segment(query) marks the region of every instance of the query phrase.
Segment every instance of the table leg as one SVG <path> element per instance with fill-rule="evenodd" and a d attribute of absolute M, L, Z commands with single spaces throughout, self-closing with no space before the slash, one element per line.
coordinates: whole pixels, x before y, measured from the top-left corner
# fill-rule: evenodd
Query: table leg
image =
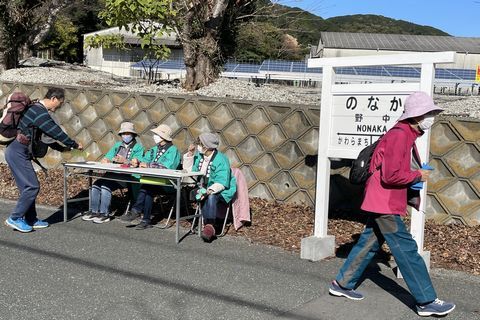
<path fill-rule="evenodd" d="M 68 209 L 67 205 L 68 201 L 68 190 L 67 185 L 68 169 L 65 165 L 64 167 L 64 206 L 64 222 L 66 222 L 68 217 Z"/>
<path fill-rule="evenodd" d="M 88 206 L 88 210 L 90 210 L 91 206 L 91 201 L 92 187 L 93 182 L 92 184 L 92 182 L 93 178 L 92 180 L 93 171 L 91 170 L 88 171 L 89 177 L 88 176 L 89 188 L 89 195 Z"/>
<path fill-rule="evenodd" d="M 180 178 L 176 180 L 176 203 L 175 207 L 176 211 L 176 242 L 178 245 L 179 241 L 180 221 L 180 213 L 181 193 L 181 178 Z"/>

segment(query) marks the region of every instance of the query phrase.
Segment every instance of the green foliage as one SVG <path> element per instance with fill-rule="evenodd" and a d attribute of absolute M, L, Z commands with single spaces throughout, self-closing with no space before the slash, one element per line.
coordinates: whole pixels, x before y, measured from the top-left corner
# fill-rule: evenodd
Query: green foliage
<path fill-rule="evenodd" d="M 78 36 L 77 38 L 78 28 L 68 18 L 64 16 L 59 16 L 55 22 L 52 29 L 47 37 L 38 47 L 38 49 L 43 49 L 54 48 L 54 55 L 55 59 L 71 62 L 75 61 L 77 56 L 77 48 Z"/>
<path fill-rule="evenodd" d="M 294 36 L 301 44 L 305 46 L 318 43 L 319 37 L 319 32 L 324 24 L 324 19 L 320 17 L 299 8 L 292 8 L 276 4 L 268 9 L 263 16 L 259 18 L 259 20 L 268 22 L 284 32 Z"/>
<path fill-rule="evenodd" d="M 240 28 L 237 40 L 237 50 L 235 53 L 235 59 L 260 62 L 266 59 L 275 59 L 296 60 L 301 59 L 302 55 L 299 47 L 299 50 L 290 50 L 286 45 L 286 34 L 278 28 L 267 22 L 258 22 L 256 23 L 249 23 L 244 25 Z"/>
<path fill-rule="evenodd" d="M 100 17 L 110 26 L 117 26 L 136 33 L 140 39 L 140 46 L 145 50 L 146 54 L 145 58 L 152 59 L 163 59 L 168 58 L 170 51 L 165 45 L 158 44 L 156 40 L 163 35 L 172 31 L 168 23 L 171 19 L 175 17 L 176 13 L 172 6 L 171 0 L 105 0 L 105 7 L 100 13 Z"/>
<path fill-rule="evenodd" d="M 2 54 L 1 68 L 13 68 L 17 66 L 20 52 L 20 48 L 29 48 L 36 33 L 36 25 L 42 22 L 44 15 L 36 15 L 36 10 L 42 6 L 42 3 L 38 0 L 26 1 L 28 0 L 0 0 L 0 50 Z"/>
<path fill-rule="evenodd" d="M 115 48 L 119 50 L 124 50 L 128 48 L 124 40 L 124 36 L 120 34 L 108 34 L 104 35 L 94 34 L 93 36 L 89 36 L 85 38 L 84 43 L 84 48 L 98 48 L 103 47 L 107 49 L 111 48 Z"/>
<path fill-rule="evenodd" d="M 77 38 L 76 49 L 77 55 L 75 60 L 79 62 L 83 62 L 83 51 L 84 47 L 83 42 L 83 34 L 84 34 L 107 28 L 107 26 L 98 16 L 100 11 L 104 5 L 103 0 L 75 0 L 65 11 L 63 14 L 70 19 L 77 28 Z"/>
<path fill-rule="evenodd" d="M 298 8 L 292 8 L 277 4 L 273 5 L 267 0 L 255 0 L 257 8 L 264 7 L 260 14 L 246 24 L 240 26 L 237 47 L 234 55 L 235 59 L 260 60 L 276 58 L 281 59 L 301 59 L 309 50 L 309 46 L 318 44 L 321 31 L 344 32 L 385 33 L 423 35 L 449 35 L 438 29 L 427 26 L 422 26 L 401 20 L 397 20 L 377 15 L 356 15 L 336 17 L 325 19 Z M 292 54 L 287 51 L 281 51 L 282 35 L 289 34 L 297 39 L 301 50 Z"/>
<path fill-rule="evenodd" d="M 334 17 L 326 20 L 322 31 L 343 32 L 373 33 L 396 34 L 425 35 L 437 35 L 444 36 L 448 34 L 438 29 L 432 27 L 419 25 L 401 20 L 397 20 L 382 16 L 376 15 L 350 15 L 346 16 Z"/>

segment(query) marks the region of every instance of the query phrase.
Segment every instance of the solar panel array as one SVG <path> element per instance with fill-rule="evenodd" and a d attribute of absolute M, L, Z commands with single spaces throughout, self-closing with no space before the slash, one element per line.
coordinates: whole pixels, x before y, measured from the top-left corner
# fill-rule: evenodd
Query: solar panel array
<path fill-rule="evenodd" d="M 261 65 L 259 71 L 263 73 L 281 72 L 290 73 L 321 73 L 323 69 L 319 68 L 308 68 L 306 62 L 300 61 L 275 60 L 274 60 L 265 60 Z"/>
<path fill-rule="evenodd" d="M 366 33 L 327 32 L 320 32 L 320 39 L 321 43 L 324 48 L 341 49 L 356 49 L 379 50 L 409 51 L 422 52 L 431 52 L 450 51 L 474 53 L 480 53 L 480 38 L 468 37 L 439 36 L 425 35 L 384 34 Z"/>
<path fill-rule="evenodd" d="M 308 68 L 306 62 L 300 61 L 266 60 L 259 64 L 240 63 L 233 61 L 228 61 L 224 66 L 224 73 L 241 75 L 245 74 L 257 76 L 277 74 L 292 75 L 307 74 L 322 74 L 322 68 Z M 339 67 L 334 69 L 336 73 L 342 75 L 362 76 L 385 77 L 408 78 L 420 78 L 420 68 L 404 66 L 405 67 L 393 66 L 371 66 L 369 67 Z M 164 61 L 148 60 L 144 60 L 134 63 L 131 67 L 135 69 L 146 69 L 151 68 L 159 72 L 170 70 L 185 70 L 185 65 L 183 60 L 168 60 Z M 454 80 L 475 81 L 475 70 L 436 68 L 435 73 L 435 79 Z"/>

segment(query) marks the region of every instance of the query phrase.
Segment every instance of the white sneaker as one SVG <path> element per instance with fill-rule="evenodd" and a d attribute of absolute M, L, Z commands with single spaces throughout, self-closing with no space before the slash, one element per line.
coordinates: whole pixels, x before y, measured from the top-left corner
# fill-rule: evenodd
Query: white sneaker
<path fill-rule="evenodd" d="M 107 215 L 99 215 L 95 217 L 92 221 L 95 223 L 99 224 L 103 223 L 108 222 L 110 221 L 110 217 Z"/>
<path fill-rule="evenodd" d="M 90 221 L 99 216 L 99 214 L 98 213 L 94 213 L 87 211 L 89 212 L 87 212 L 82 216 L 82 220 L 85 221 Z"/>

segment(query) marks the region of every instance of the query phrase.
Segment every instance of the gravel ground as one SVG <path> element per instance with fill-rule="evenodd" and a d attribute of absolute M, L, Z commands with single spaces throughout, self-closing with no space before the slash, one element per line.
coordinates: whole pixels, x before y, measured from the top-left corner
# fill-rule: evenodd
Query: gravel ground
<path fill-rule="evenodd" d="M 209 86 L 196 91 L 192 93 L 182 89 L 176 82 L 157 85 L 148 85 L 139 80 L 114 78 L 111 74 L 93 70 L 83 66 L 60 63 L 48 64 L 43 67 L 26 67 L 4 71 L 0 76 L 0 81 L 13 81 L 27 83 L 41 83 L 59 85 L 72 85 L 135 92 L 160 93 L 182 95 L 188 94 L 215 97 L 227 97 L 237 99 L 260 101 L 268 101 L 282 103 L 291 103 L 313 105 L 320 104 L 320 88 L 302 88 L 272 84 L 257 84 L 245 80 L 241 80 L 221 78 Z M 435 95 L 435 101 L 445 110 L 444 114 L 449 114 L 480 119 L 480 96 L 445 96 Z M 31 64 L 40 64 L 35 61 Z"/>

